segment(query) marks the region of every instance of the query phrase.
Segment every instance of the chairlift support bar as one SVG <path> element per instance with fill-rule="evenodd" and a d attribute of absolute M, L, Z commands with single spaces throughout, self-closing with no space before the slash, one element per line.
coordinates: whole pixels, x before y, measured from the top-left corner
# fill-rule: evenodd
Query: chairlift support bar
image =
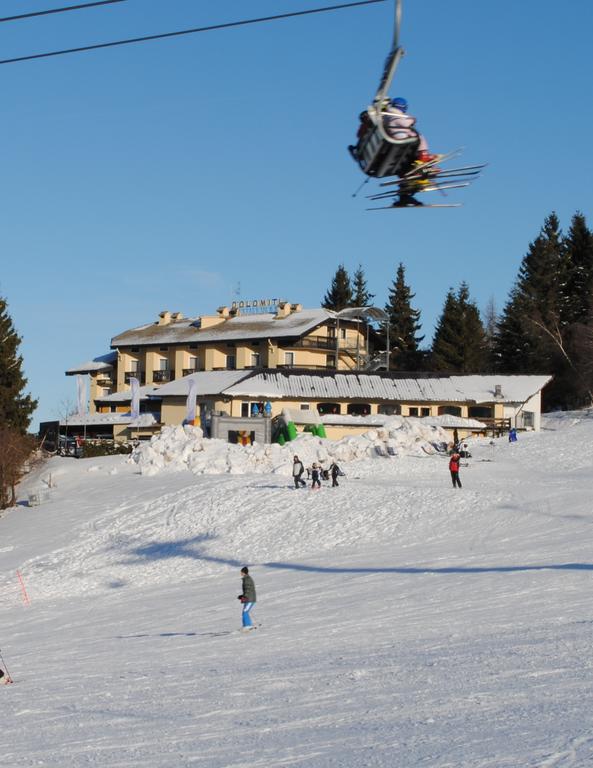
<path fill-rule="evenodd" d="M 392 47 L 386 60 L 382 77 L 376 94 L 374 98 L 374 104 L 380 104 L 386 96 L 390 88 L 395 72 L 400 61 L 405 52 L 399 45 L 399 38 L 401 25 L 402 11 L 402 0 L 395 0 L 395 8 L 394 31 Z"/>

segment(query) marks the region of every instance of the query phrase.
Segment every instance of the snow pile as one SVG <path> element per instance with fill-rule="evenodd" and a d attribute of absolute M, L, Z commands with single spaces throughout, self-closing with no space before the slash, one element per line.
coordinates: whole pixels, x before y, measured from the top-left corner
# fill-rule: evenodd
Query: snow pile
<path fill-rule="evenodd" d="M 556 431 L 572 427 L 582 422 L 593 418 L 593 409 L 589 408 L 575 411 L 558 411 L 542 414 L 542 429 Z"/>
<path fill-rule="evenodd" d="M 432 455 L 444 449 L 449 437 L 441 427 L 427 424 L 421 420 L 393 416 L 382 426 L 359 435 L 346 437 L 336 441 L 316 437 L 309 434 L 302 434 L 294 441 L 284 446 L 276 444 L 255 444 L 248 446 L 230 444 L 222 440 L 204 438 L 202 430 L 190 425 L 165 427 L 147 443 L 140 444 L 129 458 L 139 466 L 142 474 L 153 475 L 165 470 L 174 471 L 188 470 L 196 474 L 223 474 L 270 473 L 290 476 L 293 455 L 298 454 L 306 467 L 317 461 L 327 467 L 333 460 L 342 463 L 385 456 L 421 456 Z"/>

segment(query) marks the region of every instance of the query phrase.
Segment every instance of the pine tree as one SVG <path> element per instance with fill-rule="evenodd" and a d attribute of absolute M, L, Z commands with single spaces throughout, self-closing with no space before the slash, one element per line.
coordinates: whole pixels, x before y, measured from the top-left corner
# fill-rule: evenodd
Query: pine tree
<path fill-rule="evenodd" d="M 22 371 L 22 357 L 17 353 L 21 340 L 15 330 L 7 310 L 7 301 L 0 296 L 0 425 L 9 427 L 24 435 L 29 425 L 32 414 L 38 403 L 28 395 L 22 394 L 27 382 Z"/>
<path fill-rule="evenodd" d="M 487 369 L 490 371 L 494 370 L 495 364 L 495 345 L 497 332 L 498 318 L 497 308 L 495 299 L 492 295 L 488 301 L 484 313 L 484 322 L 483 320 L 485 338 L 485 342 L 487 354 Z"/>
<path fill-rule="evenodd" d="M 564 243 L 569 261 L 566 290 L 567 308 L 565 316 L 569 322 L 586 322 L 591 312 L 591 296 L 593 289 L 593 233 L 588 229 L 584 215 L 578 212 L 572 218 L 569 230 L 565 238 Z"/>
<path fill-rule="evenodd" d="M 564 244 L 556 214 L 552 213 L 546 219 L 538 237 L 531 243 L 520 267 L 517 280 L 501 316 L 495 344 L 498 370 L 508 373 L 539 373 L 551 371 L 556 353 L 551 335 L 560 333 L 567 323 L 570 312 L 570 303 L 568 295 L 568 286 L 570 271 L 570 257 Z"/>
<path fill-rule="evenodd" d="M 477 373 L 485 370 L 488 358 L 485 333 L 477 306 L 470 298 L 468 285 L 462 281 L 456 295 L 451 288 L 447 294 L 442 314 L 436 329 L 432 350 L 432 366 L 437 370 L 453 371 L 463 373 Z"/>
<path fill-rule="evenodd" d="M 457 299 L 454 291 L 451 287 L 447 293 L 441 315 L 436 329 L 432 347 L 432 366 L 435 370 L 452 371 L 461 371 L 462 359 L 459 342 L 461 331 L 461 324 L 459 320 L 459 309 Z"/>
<path fill-rule="evenodd" d="M 405 281 L 405 268 L 401 262 L 397 268 L 396 278 L 389 289 L 388 300 L 385 306 L 385 310 L 389 317 L 389 329 L 391 353 L 391 366 L 397 370 L 415 370 L 421 365 L 422 354 L 419 350 L 419 346 L 425 336 L 417 336 L 421 328 L 420 317 L 420 311 L 412 308 L 411 303 L 415 296 Z"/>
<path fill-rule="evenodd" d="M 322 304 L 323 307 L 334 311 L 339 311 L 351 305 L 352 299 L 352 288 L 349 275 L 344 265 L 340 265 L 337 270 L 332 281 L 331 286 L 324 298 Z"/>
<path fill-rule="evenodd" d="M 365 307 L 370 305 L 374 296 L 367 290 L 367 283 L 364 272 L 361 265 L 359 265 L 353 276 L 353 295 L 351 303 L 353 307 Z"/>

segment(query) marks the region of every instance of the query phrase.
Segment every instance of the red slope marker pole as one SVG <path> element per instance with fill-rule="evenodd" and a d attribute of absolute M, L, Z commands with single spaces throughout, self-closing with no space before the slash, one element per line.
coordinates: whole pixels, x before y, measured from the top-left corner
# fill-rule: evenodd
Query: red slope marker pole
<path fill-rule="evenodd" d="M 22 576 L 19 570 L 16 571 L 20 583 L 23 601 L 25 605 L 29 606 L 30 602 Z"/>

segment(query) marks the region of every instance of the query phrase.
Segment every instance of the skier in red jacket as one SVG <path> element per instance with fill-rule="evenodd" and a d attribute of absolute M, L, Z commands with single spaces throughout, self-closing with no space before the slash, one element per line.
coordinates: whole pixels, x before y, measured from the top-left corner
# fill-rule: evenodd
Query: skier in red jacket
<path fill-rule="evenodd" d="M 453 487 L 463 488 L 459 477 L 460 455 L 458 452 L 454 451 L 451 456 L 450 460 L 449 465 Z"/>

